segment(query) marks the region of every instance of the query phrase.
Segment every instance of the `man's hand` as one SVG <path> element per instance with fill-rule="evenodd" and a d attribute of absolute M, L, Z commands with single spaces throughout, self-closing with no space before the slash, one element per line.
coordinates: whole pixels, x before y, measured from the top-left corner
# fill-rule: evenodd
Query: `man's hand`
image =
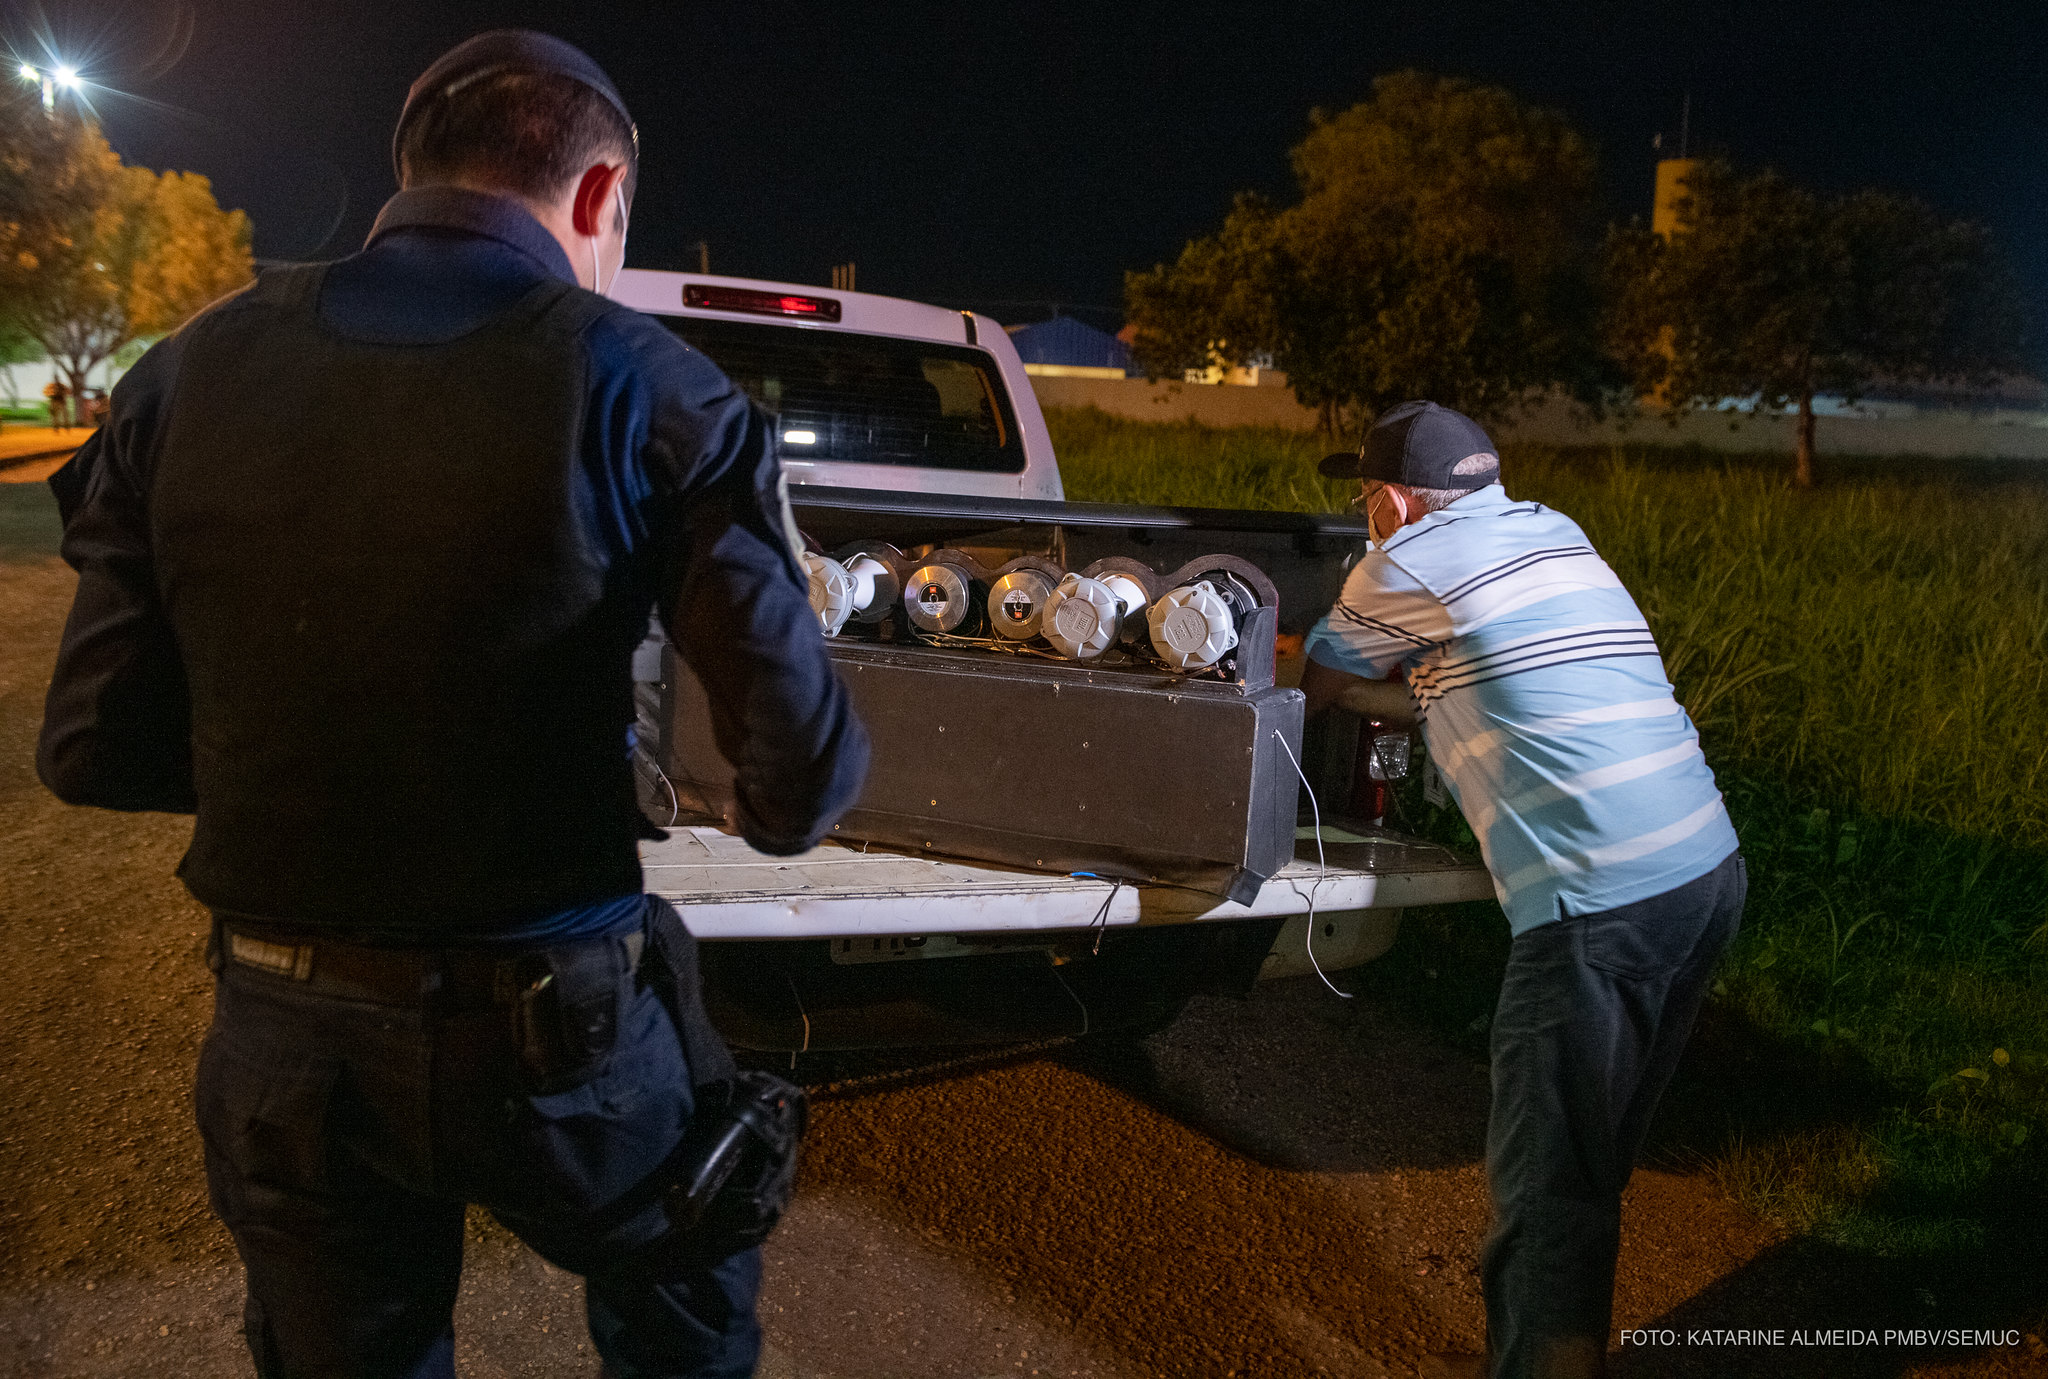
<path fill-rule="evenodd" d="M 1386 680 L 1370 680 L 1342 671 L 1311 658 L 1305 667 L 1300 687 L 1307 699 L 1305 716 L 1311 719 L 1332 707 L 1340 707 L 1361 717 L 1397 727 L 1412 727 L 1417 718 L 1404 678 L 1400 673 Z"/>

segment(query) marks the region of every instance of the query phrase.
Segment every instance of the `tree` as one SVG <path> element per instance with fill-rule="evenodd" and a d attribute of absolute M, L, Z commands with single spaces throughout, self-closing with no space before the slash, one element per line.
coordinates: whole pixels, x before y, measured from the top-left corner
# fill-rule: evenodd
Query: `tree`
<path fill-rule="evenodd" d="M 32 339 L 15 327 L 0 318 L 0 377 L 4 382 L 9 406 L 19 408 L 21 404 L 17 382 L 12 371 L 14 365 L 34 362 L 42 358 L 41 350 Z"/>
<path fill-rule="evenodd" d="M 75 396 L 83 392 L 90 370 L 135 340 L 172 331 L 197 310 L 251 279 L 250 225 L 241 211 L 221 212 L 204 176 L 125 167 L 94 126 L 64 111 L 49 116 L 37 110 L 0 145 L 0 313 L 9 325 L 34 340 L 63 373 Z"/>
<path fill-rule="evenodd" d="M 65 106 L 52 113 L 42 108 L 36 90 L 11 81 L 0 84 L 0 328 L 17 335 L 23 334 L 20 309 L 50 265 L 79 250 L 73 236 L 106 196 L 111 154 L 101 157 L 90 128 Z"/>
<path fill-rule="evenodd" d="M 1600 380 L 1588 215 L 1594 178 L 1593 152 L 1560 115 L 1524 105 L 1506 91 L 1405 71 L 1376 81 L 1372 98 L 1336 116 L 1314 111 L 1310 133 L 1291 155 L 1301 200 L 1281 209 L 1254 195 L 1240 195 L 1219 233 L 1190 242 L 1175 263 L 1126 275 L 1126 304 L 1140 362 L 1153 377 L 1270 354 L 1304 404 L 1322 410 L 1328 426 L 1340 406 L 1374 413 L 1408 398 L 1427 397 L 1483 418 L 1500 416 L 1535 390 L 1560 385 L 1590 397 Z"/>
<path fill-rule="evenodd" d="M 1643 393 L 1657 398 L 1670 413 L 1735 397 L 1754 397 L 1762 408 L 1797 407 L 1794 478 L 1801 487 L 1813 483 L 1814 397 L 1826 392 L 1854 400 L 1879 383 L 1936 380 L 1981 384 L 2023 366 L 2018 295 L 1983 226 L 1947 220 L 1916 199 L 1876 190 L 1825 198 L 1769 171 L 1743 177 L 1722 160 L 1711 160 L 1688 176 L 1677 229 L 1667 240 L 1635 226 L 1614 230 L 1609 240 L 1607 339 L 1615 357 Z"/>

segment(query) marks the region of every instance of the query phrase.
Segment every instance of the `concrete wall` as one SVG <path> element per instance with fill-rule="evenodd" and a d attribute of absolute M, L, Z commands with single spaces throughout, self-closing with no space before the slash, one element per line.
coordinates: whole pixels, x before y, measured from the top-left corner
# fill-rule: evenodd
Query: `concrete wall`
<path fill-rule="evenodd" d="M 45 360 L 4 366 L 8 374 L 0 379 L 0 402 L 11 402 L 8 386 L 10 379 L 15 394 L 19 397 L 21 405 L 34 406 L 45 402 L 43 390 L 56 374 L 55 366 Z M 91 370 L 90 385 L 109 389 L 125 370 L 118 369 L 109 360 Z"/>
<path fill-rule="evenodd" d="M 2011 410 L 1982 413 L 1928 410 L 1909 416 L 1823 416 L 1817 419 L 1817 444 L 1822 454 L 1921 454 L 1938 457 L 1985 457 L 2048 460 L 2048 413 Z M 1033 387 L 1043 407 L 1095 406 L 1115 415 L 1154 421 L 1194 421 L 1213 426 L 1266 426 L 1309 431 L 1317 424 L 1316 412 L 1297 403 L 1289 389 L 1064 378 L 1033 378 Z M 1493 431 L 1499 440 L 1568 445 L 1643 444 L 1696 445 L 1717 451 L 1791 451 L 1794 444 L 1794 418 L 1705 412 L 1687 414 L 1674 426 L 1655 414 L 1593 422 L 1572 405 L 1553 399 Z"/>
<path fill-rule="evenodd" d="M 1094 379 L 1034 376 L 1031 383 L 1042 407 L 1097 407 L 1110 414 L 1151 421 L 1194 421 L 1213 426 L 1263 426 L 1309 431 L 1317 425 L 1316 411 L 1299 405 L 1289 388 L 1147 382 L 1141 379 Z"/>
<path fill-rule="evenodd" d="M 1822 455 L 1924 455 L 1942 458 L 2048 459 L 2048 414 L 2010 411 L 1979 413 L 1929 410 L 1910 416 L 1863 417 L 1823 415 L 1816 419 L 1816 447 Z M 1709 450 L 1792 452 L 1796 442 L 1796 418 L 1782 415 L 1746 416 L 1736 413 L 1693 412 L 1682 416 L 1675 425 L 1654 414 L 1594 423 L 1567 404 L 1549 403 L 1500 431 L 1503 439 L 1574 445 L 1626 443 L 1673 445 L 1696 444 Z"/>

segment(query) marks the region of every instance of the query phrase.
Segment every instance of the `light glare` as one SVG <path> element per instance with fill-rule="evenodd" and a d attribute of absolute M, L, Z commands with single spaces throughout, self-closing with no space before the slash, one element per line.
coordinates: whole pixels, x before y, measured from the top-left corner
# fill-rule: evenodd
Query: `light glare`
<path fill-rule="evenodd" d="M 787 444 L 806 446 L 814 445 L 817 440 L 815 432 L 810 430 L 792 430 L 783 432 L 782 439 Z"/>
<path fill-rule="evenodd" d="M 24 81 L 35 82 L 39 75 L 37 69 L 31 64 L 24 62 L 18 68 L 19 74 Z"/>
<path fill-rule="evenodd" d="M 55 75 L 59 84 L 67 88 L 75 88 L 79 82 L 79 74 L 76 68 L 67 65 L 58 67 L 55 71 Z"/>

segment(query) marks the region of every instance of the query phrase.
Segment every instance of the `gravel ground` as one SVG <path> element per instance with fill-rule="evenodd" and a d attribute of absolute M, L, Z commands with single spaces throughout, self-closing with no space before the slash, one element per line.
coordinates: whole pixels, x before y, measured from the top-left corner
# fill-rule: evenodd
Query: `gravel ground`
<path fill-rule="evenodd" d="M 1200 1001 L 1173 1028 L 1142 1043 L 1031 1051 L 941 1073 L 901 1071 L 828 1086 L 819 1100 L 798 1204 L 769 1248 L 767 1379 L 965 1379 L 969 1376 L 1409 1375 L 1429 1350 L 1477 1348 L 1484 1324 L 1474 1267 L 1487 1216 L 1481 1165 L 1486 1070 L 1368 1001 L 1338 1002 L 1312 980 L 1271 984 L 1246 1001 Z M 0 992 L 0 1372 L 17 1376 L 224 1376 L 250 1373 L 239 1335 L 240 1266 L 206 1205 L 188 1090 L 210 998 L 199 956 L 205 917 L 173 877 L 188 821 L 62 808 L 38 788 L 30 762 L 43 689 L 72 584 L 68 570 L 48 561 L 0 565 L 0 924 L 13 970 Z M 1824 1270 L 1720 1195 L 1704 1175 L 1643 1171 L 1630 1191 L 1616 1325 L 1788 1327 L 1933 1324 L 1847 1266 Z M 477 1215 L 457 1327 L 464 1376 L 595 1376 L 575 1279 L 551 1269 Z M 2025 1348 L 1916 1366 L 1911 1353 L 1685 1349 L 1620 1355 L 1623 1374 L 2014 1375 L 2048 1369 Z"/>

